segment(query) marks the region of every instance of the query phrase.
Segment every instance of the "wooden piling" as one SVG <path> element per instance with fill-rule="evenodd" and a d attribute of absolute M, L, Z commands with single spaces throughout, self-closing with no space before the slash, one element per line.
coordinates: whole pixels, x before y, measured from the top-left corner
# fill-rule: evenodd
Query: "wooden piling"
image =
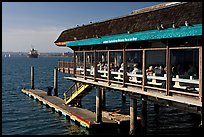
<path fill-rule="evenodd" d="M 142 101 L 142 105 L 141 118 L 142 131 L 145 136 L 147 124 L 147 101 L 143 100 Z"/>
<path fill-rule="evenodd" d="M 98 124 L 102 123 L 102 114 L 101 101 L 101 91 L 99 86 L 97 86 L 96 95 L 96 123 L 100 123 Z"/>
<path fill-rule="evenodd" d="M 154 105 L 154 109 L 155 113 L 159 113 L 159 105 L 155 103 Z"/>
<path fill-rule="evenodd" d="M 124 92 L 123 91 L 121 95 L 122 101 L 122 102 L 126 102 L 126 96 Z"/>
<path fill-rule="evenodd" d="M 57 70 L 55 66 L 54 71 L 54 96 L 58 96 L 58 85 L 57 80 L 58 82 L 57 78 L 58 76 L 57 75 Z"/>
<path fill-rule="evenodd" d="M 34 89 L 34 66 L 31 66 L 31 89 Z"/>
<path fill-rule="evenodd" d="M 130 129 L 129 134 L 131 135 L 135 135 L 135 131 L 137 122 L 137 99 L 135 99 L 131 97 L 130 98 Z"/>
<path fill-rule="evenodd" d="M 106 110 L 106 101 L 105 92 L 105 88 L 101 88 L 101 92 L 102 96 L 101 94 L 102 104 L 102 110 Z"/>

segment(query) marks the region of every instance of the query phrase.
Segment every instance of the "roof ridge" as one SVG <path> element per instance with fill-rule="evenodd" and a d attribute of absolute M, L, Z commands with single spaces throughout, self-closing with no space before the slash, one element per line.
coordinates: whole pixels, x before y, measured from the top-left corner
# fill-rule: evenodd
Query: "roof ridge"
<path fill-rule="evenodd" d="M 119 19 L 124 17 L 133 16 L 137 14 L 140 14 L 149 12 L 162 9 L 165 8 L 174 6 L 184 4 L 188 2 L 165 2 L 165 3 L 152 6 L 143 8 L 142 9 L 134 10 L 131 14 L 125 15 L 120 16 L 108 19 L 106 19 L 99 21 L 94 22 L 90 24 L 83 24 L 83 26 L 71 27 L 73 28 L 66 29 L 69 30 L 74 29 L 82 27 L 84 27 L 97 24 L 100 23 L 107 22 L 107 21 Z M 138 11 L 137 13 L 133 13 L 134 11 Z M 148 9 L 150 10 L 147 10 Z"/>
<path fill-rule="evenodd" d="M 161 4 L 155 5 L 148 7 L 143 8 L 135 10 L 134 9 L 130 15 L 132 15 L 144 13 L 152 11 L 161 9 L 174 6 L 179 5 L 186 3 L 188 2 L 165 2 L 167 3 L 163 3 Z"/>

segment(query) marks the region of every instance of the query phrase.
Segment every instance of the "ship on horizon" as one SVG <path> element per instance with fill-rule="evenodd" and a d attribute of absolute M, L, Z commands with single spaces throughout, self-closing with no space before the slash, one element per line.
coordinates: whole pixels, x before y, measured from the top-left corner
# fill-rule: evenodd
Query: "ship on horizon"
<path fill-rule="evenodd" d="M 38 58 L 38 51 L 36 49 L 32 48 L 31 48 L 27 55 L 28 58 Z"/>

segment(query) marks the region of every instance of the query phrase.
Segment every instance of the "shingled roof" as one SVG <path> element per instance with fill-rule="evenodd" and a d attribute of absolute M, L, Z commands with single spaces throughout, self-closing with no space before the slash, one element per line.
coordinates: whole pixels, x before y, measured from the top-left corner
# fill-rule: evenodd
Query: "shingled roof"
<path fill-rule="evenodd" d="M 120 17 L 100 22 L 94 23 L 87 25 L 66 30 L 63 31 L 58 38 L 54 43 L 58 46 L 65 46 L 67 41 L 71 41 L 84 39 L 91 38 L 99 36 L 104 36 L 116 34 L 120 34 L 130 32 L 138 32 L 148 30 L 154 30 L 158 28 L 156 27 L 161 25 L 159 24 L 163 24 L 166 27 L 172 27 L 172 23 L 174 22 L 176 26 L 184 26 L 185 21 L 187 21 L 191 24 L 198 24 L 202 23 L 202 2 L 186 2 L 178 4 L 174 5 L 170 5 L 166 6 L 160 4 L 156 9 L 151 8 L 147 9 L 142 9 L 143 12 L 133 11 L 132 14 L 122 17 Z"/>

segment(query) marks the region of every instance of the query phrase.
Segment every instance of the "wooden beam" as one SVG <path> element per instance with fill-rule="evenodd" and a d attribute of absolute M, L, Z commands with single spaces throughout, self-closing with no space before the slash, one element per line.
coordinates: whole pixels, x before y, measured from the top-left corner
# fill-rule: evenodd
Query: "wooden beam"
<path fill-rule="evenodd" d="M 199 49 L 199 98 L 202 103 L 202 46 L 200 46 Z"/>
<path fill-rule="evenodd" d="M 97 65 L 97 60 L 98 60 L 97 56 L 96 49 L 94 49 L 94 81 L 96 81 L 96 77 L 98 76 L 98 71 L 97 68 L 98 70 Z"/>
<path fill-rule="evenodd" d="M 143 50 L 142 59 L 142 73 L 143 77 L 142 80 L 142 91 L 146 91 L 145 86 L 147 84 L 146 73 L 146 52 L 147 51 Z"/>
<path fill-rule="evenodd" d="M 84 79 L 86 79 L 86 52 L 84 50 L 83 54 L 84 52 Z"/>
<path fill-rule="evenodd" d="M 125 83 L 127 82 L 127 58 L 125 49 L 128 44 L 128 43 L 124 45 L 123 48 L 123 87 L 126 87 Z"/>
<path fill-rule="evenodd" d="M 112 84 L 110 82 L 111 73 L 110 70 L 110 53 L 109 49 L 107 54 L 108 60 L 108 75 L 107 79 L 108 81 L 108 85 Z"/>
<path fill-rule="evenodd" d="M 76 59 L 76 54 L 74 50 L 74 61 L 72 62 L 74 62 L 73 66 L 74 72 L 73 72 L 75 76 L 76 72 L 76 64 L 77 60 Z"/>
<path fill-rule="evenodd" d="M 169 91 L 171 87 L 171 82 L 172 84 L 171 80 L 172 82 L 171 75 L 172 71 L 171 73 L 171 66 L 172 68 L 171 64 L 171 60 L 170 51 L 168 43 L 168 39 L 167 41 L 166 52 L 166 61 L 167 73 L 166 88 L 166 95 L 171 95 Z"/>

